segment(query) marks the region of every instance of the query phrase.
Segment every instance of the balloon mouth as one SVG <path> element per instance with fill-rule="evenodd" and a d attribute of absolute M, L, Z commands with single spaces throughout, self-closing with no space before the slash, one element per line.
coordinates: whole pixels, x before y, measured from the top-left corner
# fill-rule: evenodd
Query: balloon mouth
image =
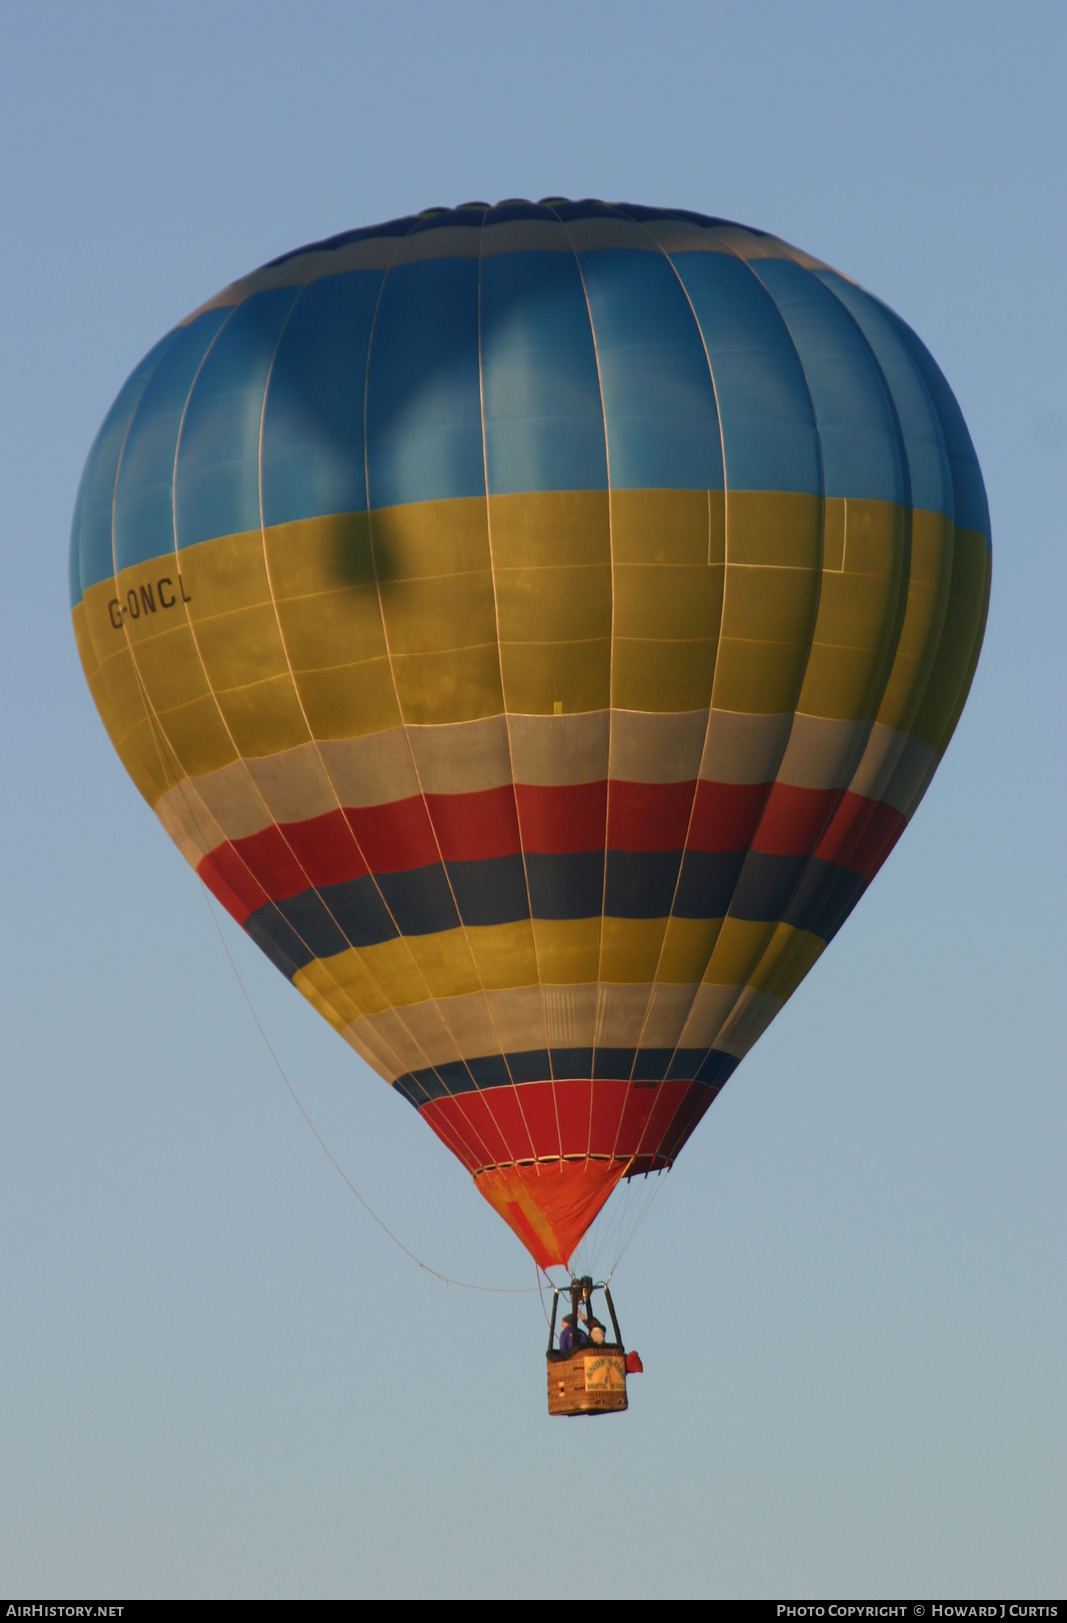
<path fill-rule="evenodd" d="M 542 1269 L 558 1265 L 569 1266 L 570 1257 L 630 1165 L 629 1160 L 611 1159 L 557 1160 L 487 1169 L 474 1176 L 477 1189 L 514 1232 Z"/>
<path fill-rule="evenodd" d="M 559 1079 L 501 1086 L 438 1098 L 422 1104 L 420 1115 L 470 1171 L 481 1194 L 508 1225 L 541 1268 L 566 1265 L 620 1179 L 667 1168 L 719 1090 L 713 1085 L 679 1078 L 655 1082 L 600 1078 Z"/>

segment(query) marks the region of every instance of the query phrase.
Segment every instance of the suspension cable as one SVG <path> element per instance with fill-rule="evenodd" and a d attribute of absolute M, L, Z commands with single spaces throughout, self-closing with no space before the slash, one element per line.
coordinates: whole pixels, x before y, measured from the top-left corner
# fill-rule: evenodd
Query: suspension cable
<path fill-rule="evenodd" d="M 246 1004 L 274 1064 L 288 1092 L 318 1144 L 334 1169 L 373 1221 L 404 1254 L 421 1270 L 440 1280 L 446 1285 L 493 1294 L 532 1294 L 534 1289 L 540 1290 L 540 1279 L 536 1287 L 498 1287 L 457 1280 L 439 1271 L 423 1261 L 407 1247 L 378 1215 L 352 1182 L 323 1139 L 294 1088 L 267 1034 L 249 995 L 222 930 L 209 892 L 201 879 L 201 887 L 211 918 Z"/>

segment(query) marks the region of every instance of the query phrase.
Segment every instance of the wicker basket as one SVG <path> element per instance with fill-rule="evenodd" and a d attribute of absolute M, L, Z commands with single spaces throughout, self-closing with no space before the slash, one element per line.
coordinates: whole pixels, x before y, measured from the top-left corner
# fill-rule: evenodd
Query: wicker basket
<path fill-rule="evenodd" d="M 609 1345 L 596 1347 L 589 1345 L 566 1354 L 551 1352 L 547 1357 L 548 1410 L 550 1415 L 593 1415 L 625 1410 L 627 1406 L 625 1354 L 621 1347 Z"/>

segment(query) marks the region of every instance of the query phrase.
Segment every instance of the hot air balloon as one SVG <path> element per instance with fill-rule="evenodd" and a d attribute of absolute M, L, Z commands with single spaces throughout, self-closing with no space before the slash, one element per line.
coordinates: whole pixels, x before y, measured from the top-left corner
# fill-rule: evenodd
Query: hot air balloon
<path fill-rule="evenodd" d="M 619 1179 L 669 1167 L 727 1079 L 839 930 L 915 811 L 955 727 L 979 655 L 990 582 L 989 520 L 981 475 L 958 405 L 931 356 L 905 322 L 846 277 L 765 232 L 679 210 L 548 199 L 439 209 L 321 241 L 278 258 L 205 303 L 154 347 L 124 385 L 91 450 L 74 513 L 70 574 L 75 634 L 95 704 L 129 775 L 207 886 L 278 968 L 469 1169 L 477 1186 L 542 1267 L 566 1262 Z"/>

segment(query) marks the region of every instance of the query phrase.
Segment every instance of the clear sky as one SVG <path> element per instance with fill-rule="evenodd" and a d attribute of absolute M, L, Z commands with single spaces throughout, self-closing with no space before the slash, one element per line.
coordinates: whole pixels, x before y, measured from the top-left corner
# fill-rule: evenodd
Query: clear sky
<path fill-rule="evenodd" d="M 0 532 L 3 550 L 3 1134 L 0 1152 L 0 1591 L 21 1596 L 1040 1596 L 1065 1590 L 1064 990 L 1065 466 L 1067 459 L 1064 184 L 1066 9 L 1050 0 L 833 3 L 444 3 L 9 3 L 0 10 Z M 615 1277 L 622 1330 L 646 1362 L 626 1416 L 579 1428 L 546 1416 L 539 1297 L 460 1291 L 418 1271 L 364 1214 L 302 1122 L 251 1019 L 196 881 L 126 777 L 96 716 L 76 658 L 65 592 L 70 510 L 91 437 L 125 376 L 164 330 L 234 277 L 302 242 L 435 204 L 553 194 L 682 206 L 773 230 L 869 286 L 917 329 L 945 371 L 971 428 L 989 491 L 996 561 L 986 644 L 962 725 L 914 822 L 856 914 L 727 1087 L 667 1178 Z M 224 930 L 244 982 L 293 1085 L 346 1173 L 407 1245 L 446 1275 L 521 1290 L 535 1283 L 531 1262 L 416 1114 L 370 1073 L 227 920 Z"/>

